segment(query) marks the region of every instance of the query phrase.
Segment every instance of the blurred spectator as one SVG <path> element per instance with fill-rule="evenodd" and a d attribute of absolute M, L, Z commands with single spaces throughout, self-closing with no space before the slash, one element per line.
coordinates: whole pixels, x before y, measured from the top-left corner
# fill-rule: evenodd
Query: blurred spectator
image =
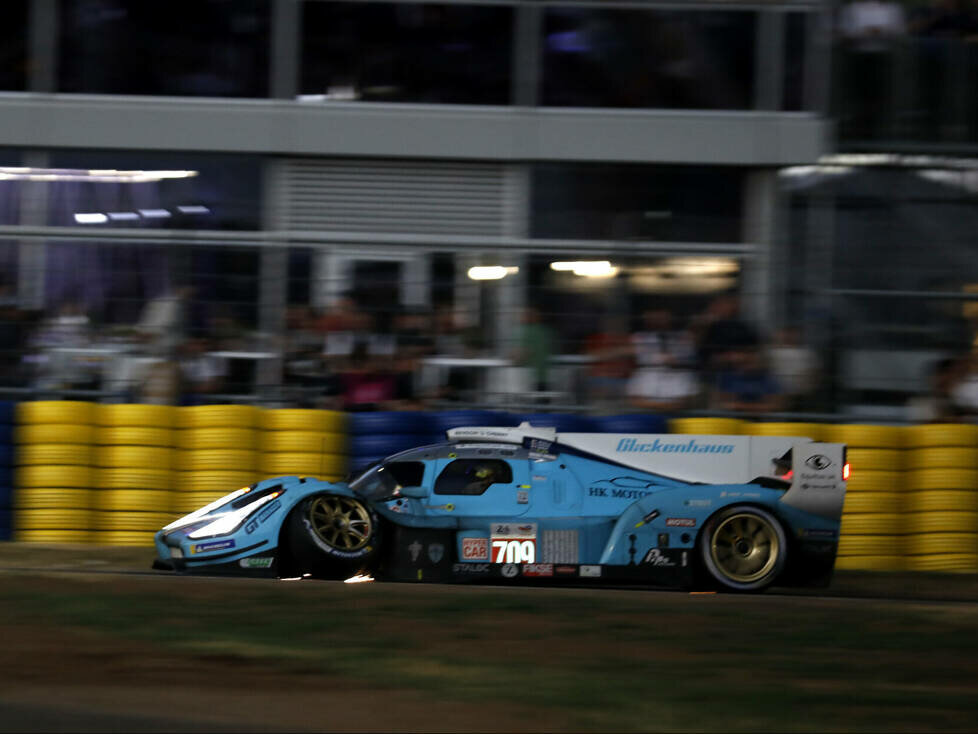
<path fill-rule="evenodd" d="M 820 374 L 820 365 L 818 357 L 813 349 L 801 343 L 801 333 L 797 327 L 787 327 L 778 331 L 774 343 L 768 348 L 768 357 L 772 375 L 783 388 L 787 410 L 804 410 L 808 407 L 808 401 L 817 384 Z"/>
<path fill-rule="evenodd" d="M 713 385 L 717 374 L 728 367 L 732 355 L 741 351 L 758 347 L 760 340 L 756 330 L 739 316 L 740 306 L 738 297 L 731 293 L 726 293 L 713 300 L 705 312 L 694 321 L 693 330 L 697 337 L 697 357 L 699 366 L 703 373 L 704 384 Z"/>
<path fill-rule="evenodd" d="M 541 392 L 549 390 L 549 383 L 548 374 L 554 350 L 555 337 L 552 329 L 543 322 L 539 310 L 531 306 L 524 309 L 521 318 L 521 324 L 518 331 L 518 346 L 514 361 L 519 365 L 530 369 L 532 374 L 532 389 Z"/>
<path fill-rule="evenodd" d="M 782 410 L 784 403 L 781 387 L 766 366 L 762 350 L 758 346 L 735 351 L 730 353 L 727 367 L 718 374 L 712 407 L 719 409 L 752 413 L 770 412 Z"/>
<path fill-rule="evenodd" d="M 61 307 L 56 315 L 43 321 L 31 340 L 31 347 L 39 352 L 37 363 L 39 373 L 37 386 L 46 389 L 74 389 L 99 387 L 94 363 L 87 360 L 84 355 L 73 350 L 83 350 L 90 346 L 91 334 L 91 322 L 77 301 L 68 301 Z"/>
<path fill-rule="evenodd" d="M 643 319 L 643 329 L 632 336 L 636 362 L 639 367 L 650 367 L 666 365 L 674 367 L 693 365 L 695 358 L 695 340 L 689 331 L 675 328 L 672 314 L 666 309 L 653 309 L 645 312 Z"/>
<path fill-rule="evenodd" d="M 358 309 L 352 297 L 345 294 L 336 301 L 318 321 L 317 327 L 324 337 L 322 351 L 328 361 L 336 362 L 338 358 L 348 358 L 353 354 L 356 344 L 366 339 L 371 325 L 369 316 Z"/>
<path fill-rule="evenodd" d="M 174 357 L 177 348 L 187 336 L 190 318 L 190 303 L 194 293 L 193 287 L 184 285 L 172 289 L 163 295 L 149 301 L 144 308 L 136 327 L 136 333 L 146 342 L 148 352 L 157 356 Z"/>
<path fill-rule="evenodd" d="M 967 365 L 965 361 L 957 358 L 942 358 L 932 366 L 929 383 L 929 392 L 925 395 L 911 398 L 907 404 L 907 418 L 916 423 L 941 422 L 955 422 L 960 420 L 962 411 L 956 402 L 954 394 L 965 372 Z"/>
<path fill-rule="evenodd" d="M 975 422 L 978 418 L 978 351 L 974 351 L 963 360 L 961 371 L 956 382 L 951 385 L 950 394 L 955 407 L 968 422 Z"/>
<path fill-rule="evenodd" d="M 342 409 L 349 411 L 364 411 L 390 408 L 388 404 L 396 398 L 397 392 L 396 376 L 390 370 L 384 370 L 377 359 L 370 356 L 367 345 L 362 342 L 356 344 L 346 366 L 339 375 L 341 393 Z"/>
<path fill-rule="evenodd" d="M 224 359 L 209 354 L 210 344 L 208 340 L 201 338 L 192 338 L 181 344 L 179 351 L 179 362 L 182 390 L 185 400 L 193 404 L 205 402 L 207 396 L 218 393 L 223 389 L 228 367 Z"/>
<path fill-rule="evenodd" d="M 633 349 L 630 337 L 619 323 L 619 317 L 613 314 L 606 314 L 604 318 L 603 329 L 588 336 L 585 342 L 585 354 L 590 360 L 587 369 L 587 389 L 588 399 L 596 403 L 619 403 L 625 394 L 625 387 L 634 365 Z"/>
<path fill-rule="evenodd" d="M 639 411 L 670 412 L 691 408 L 699 393 L 699 385 L 696 375 L 691 369 L 664 364 L 659 366 L 640 367 L 630 378 L 626 388 L 629 406 Z"/>

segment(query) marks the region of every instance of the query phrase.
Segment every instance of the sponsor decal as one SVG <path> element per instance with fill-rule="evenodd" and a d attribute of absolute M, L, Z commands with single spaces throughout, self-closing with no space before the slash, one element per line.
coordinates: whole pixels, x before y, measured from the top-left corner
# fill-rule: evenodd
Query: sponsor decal
<path fill-rule="evenodd" d="M 529 577 L 552 577 L 554 574 L 554 568 L 553 564 L 528 564 L 523 567 L 523 575 Z"/>
<path fill-rule="evenodd" d="M 439 563 L 444 556 L 444 545 L 440 543 L 432 543 L 428 545 L 427 552 L 428 558 L 435 564 Z"/>
<path fill-rule="evenodd" d="M 644 557 L 642 563 L 659 567 L 670 567 L 675 566 L 675 562 L 670 559 L 661 553 L 660 549 L 656 548 L 651 548 Z"/>
<path fill-rule="evenodd" d="M 271 568 L 273 561 L 273 557 L 252 557 L 239 560 L 239 566 L 246 569 L 267 569 Z"/>
<path fill-rule="evenodd" d="M 817 471 L 822 471 L 832 465 L 832 461 L 827 456 L 820 454 L 809 456 L 804 463 L 810 468 Z"/>
<path fill-rule="evenodd" d="M 801 489 L 805 490 L 809 489 L 816 490 L 836 490 L 837 487 L 835 483 L 815 483 L 805 482 L 801 484 Z"/>
<path fill-rule="evenodd" d="M 685 505 L 693 507 L 711 507 L 712 501 L 708 499 L 691 499 L 686 501 L 685 500 Z"/>
<path fill-rule="evenodd" d="M 252 534 L 258 527 L 258 523 L 256 519 L 250 519 L 244 527 L 244 529 L 247 534 Z"/>
<path fill-rule="evenodd" d="M 735 446 L 731 444 L 708 443 L 700 444 L 694 439 L 684 442 L 662 442 L 659 438 L 651 443 L 640 443 L 638 439 L 632 438 L 622 438 L 615 449 L 619 452 L 661 453 L 732 454 Z"/>
<path fill-rule="evenodd" d="M 489 538 L 462 538 L 462 558 L 465 560 L 489 560 Z"/>
<path fill-rule="evenodd" d="M 556 565 L 554 568 L 555 575 L 567 576 L 576 575 L 577 573 L 577 567 L 570 565 Z"/>
<path fill-rule="evenodd" d="M 497 563 L 536 563 L 536 523 L 524 524 L 501 523 L 492 525 L 491 545 L 492 549 L 492 562 Z"/>
<path fill-rule="evenodd" d="M 580 565 L 580 576 L 583 577 L 595 578 L 601 576 L 601 565 Z"/>
<path fill-rule="evenodd" d="M 191 553 L 194 554 L 226 549 L 235 547 L 235 540 L 231 539 L 226 540 L 212 542 L 196 544 L 191 546 Z"/>
<path fill-rule="evenodd" d="M 539 481 L 541 482 L 546 481 L 547 477 L 540 475 L 533 475 L 532 478 L 533 481 Z"/>
<path fill-rule="evenodd" d="M 490 567 L 489 563 L 455 563 L 453 566 L 453 573 L 461 575 L 485 575 L 489 573 Z"/>
<path fill-rule="evenodd" d="M 547 462 L 556 460 L 557 456 L 552 454 L 546 453 L 541 453 L 531 452 L 528 457 L 535 462 Z"/>
<path fill-rule="evenodd" d="M 517 504 L 528 504 L 529 500 L 529 492 L 526 490 L 517 490 Z"/>
<path fill-rule="evenodd" d="M 504 564 L 501 569 L 501 575 L 506 578 L 513 578 L 519 575 L 519 566 L 514 564 Z"/>
<path fill-rule="evenodd" d="M 257 519 L 260 524 L 264 523 L 268 518 L 278 510 L 281 506 L 281 501 L 277 499 L 264 507 L 258 515 Z"/>
<path fill-rule="evenodd" d="M 837 531 L 832 529 L 803 529 L 800 534 L 804 537 L 828 539 L 835 539 L 837 536 Z"/>
<path fill-rule="evenodd" d="M 411 557 L 411 562 L 415 564 L 418 560 L 420 553 L 423 548 L 422 544 L 418 540 L 414 540 L 407 548 L 410 553 Z"/>
<path fill-rule="evenodd" d="M 668 527 L 696 527 L 696 520 L 693 518 L 667 518 L 664 523 Z"/>
<path fill-rule="evenodd" d="M 629 489 L 617 487 L 590 487 L 588 490 L 588 495 L 594 497 L 605 497 L 634 500 L 643 498 L 653 493 L 651 491 L 639 489 Z"/>
<path fill-rule="evenodd" d="M 532 452 L 549 453 L 551 447 L 553 442 L 537 438 L 530 438 L 528 437 L 524 439 L 523 447 Z"/>

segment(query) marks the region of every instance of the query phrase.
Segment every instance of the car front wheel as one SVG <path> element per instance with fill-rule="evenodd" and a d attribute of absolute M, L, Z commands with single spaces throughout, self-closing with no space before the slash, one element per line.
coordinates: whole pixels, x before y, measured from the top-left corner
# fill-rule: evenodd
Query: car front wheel
<path fill-rule="evenodd" d="M 330 579 L 346 579 L 368 570 L 376 556 L 379 542 L 379 521 L 373 510 L 359 499 L 342 495 L 323 494 L 313 496 L 300 502 L 289 516 L 288 537 L 289 550 L 299 573 Z"/>

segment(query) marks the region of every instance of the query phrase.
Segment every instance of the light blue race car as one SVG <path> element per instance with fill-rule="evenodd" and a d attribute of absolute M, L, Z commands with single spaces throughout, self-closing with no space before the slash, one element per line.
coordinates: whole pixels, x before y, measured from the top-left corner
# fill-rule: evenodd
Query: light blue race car
<path fill-rule="evenodd" d="M 360 575 L 394 581 L 581 583 L 631 583 L 675 587 L 711 586 L 734 591 L 758 591 L 771 585 L 828 585 L 834 565 L 848 470 L 845 446 L 792 437 L 702 436 L 667 434 L 562 433 L 525 424 L 515 428 L 479 427 L 450 429 L 446 442 L 403 451 L 375 464 L 344 484 L 292 476 L 267 479 L 237 491 L 166 526 L 154 536 L 158 555 L 153 568 L 180 572 L 345 579 Z"/>

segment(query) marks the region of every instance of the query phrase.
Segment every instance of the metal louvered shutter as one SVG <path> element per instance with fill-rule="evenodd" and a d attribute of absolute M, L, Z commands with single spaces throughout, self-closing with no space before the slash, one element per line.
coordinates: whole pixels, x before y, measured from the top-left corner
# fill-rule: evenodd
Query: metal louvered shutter
<path fill-rule="evenodd" d="M 276 224 L 281 229 L 312 232 L 367 232 L 371 233 L 490 236 L 511 235 L 515 191 L 507 180 L 508 171 L 504 165 L 492 163 L 376 160 L 372 159 L 287 159 L 280 162 L 275 190 Z"/>

